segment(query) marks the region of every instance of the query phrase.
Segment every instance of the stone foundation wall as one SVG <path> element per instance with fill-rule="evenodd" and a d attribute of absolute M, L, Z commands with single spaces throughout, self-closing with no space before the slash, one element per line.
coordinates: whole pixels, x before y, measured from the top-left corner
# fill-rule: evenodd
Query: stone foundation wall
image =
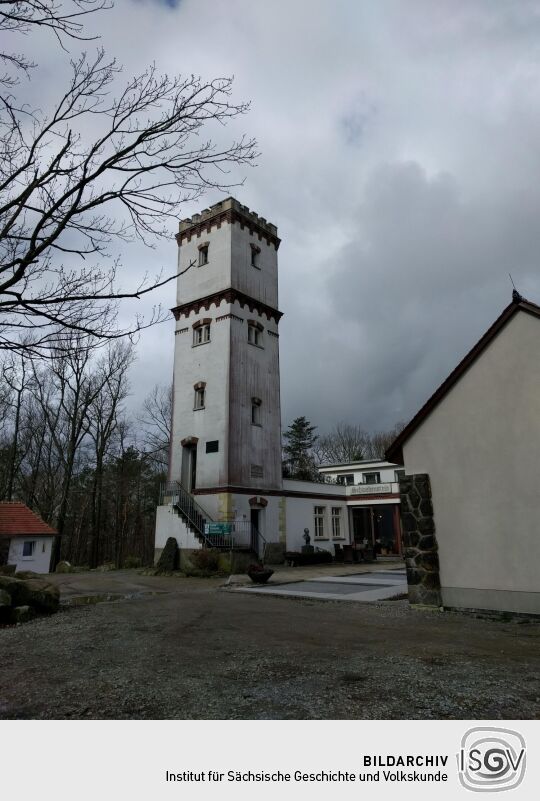
<path fill-rule="evenodd" d="M 401 477 L 399 482 L 401 503 L 400 510 L 402 524 L 404 552 L 410 603 L 437 606 L 442 604 L 440 586 L 438 548 L 436 537 L 430 482 L 428 473 Z"/>

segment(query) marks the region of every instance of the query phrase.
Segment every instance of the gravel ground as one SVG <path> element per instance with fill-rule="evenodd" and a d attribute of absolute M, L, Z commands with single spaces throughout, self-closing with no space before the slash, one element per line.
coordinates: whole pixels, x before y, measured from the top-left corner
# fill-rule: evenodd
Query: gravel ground
<path fill-rule="evenodd" d="M 138 594 L 127 600 L 64 608 L 58 615 L 0 631 L 0 719 L 51 719 L 65 718 L 160 719 L 415 719 L 532 719 L 540 717 L 540 623 L 525 621 L 503 622 L 458 614 L 411 610 L 406 601 L 357 604 L 242 595 L 220 590 L 218 580 L 143 577 Z M 122 577 L 113 578 L 116 591 L 122 586 Z"/>

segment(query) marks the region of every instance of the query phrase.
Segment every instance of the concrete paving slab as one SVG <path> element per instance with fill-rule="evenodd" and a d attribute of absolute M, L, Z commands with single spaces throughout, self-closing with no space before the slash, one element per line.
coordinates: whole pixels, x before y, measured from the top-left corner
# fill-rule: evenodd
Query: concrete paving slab
<path fill-rule="evenodd" d="M 311 599 L 368 602 L 387 599 L 407 593 L 407 586 L 405 574 L 401 570 L 399 574 L 387 577 L 378 572 L 345 576 L 326 576 L 313 580 L 285 583 L 277 585 L 271 583 L 266 585 L 235 588 L 231 591 Z"/>

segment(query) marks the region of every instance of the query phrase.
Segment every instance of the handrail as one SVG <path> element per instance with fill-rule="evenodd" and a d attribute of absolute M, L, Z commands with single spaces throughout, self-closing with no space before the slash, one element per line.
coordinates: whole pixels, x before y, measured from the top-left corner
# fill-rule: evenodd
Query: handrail
<path fill-rule="evenodd" d="M 176 506 L 185 520 L 197 533 L 208 547 L 241 547 L 248 548 L 260 556 L 266 544 L 266 540 L 259 530 L 248 520 L 222 521 L 230 530 L 215 534 L 207 534 L 205 530 L 205 524 L 220 522 L 214 520 L 195 500 L 192 494 L 187 491 L 178 481 L 164 483 L 161 488 L 161 504 L 170 504 Z"/>

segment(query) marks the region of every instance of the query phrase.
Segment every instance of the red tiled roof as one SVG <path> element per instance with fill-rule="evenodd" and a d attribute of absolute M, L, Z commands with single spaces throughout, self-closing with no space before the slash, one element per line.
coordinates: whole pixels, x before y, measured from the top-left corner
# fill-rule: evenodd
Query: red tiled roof
<path fill-rule="evenodd" d="M 33 535 L 45 535 L 54 536 L 58 533 L 43 521 L 24 504 L 20 502 L 0 502 L 0 537 L 11 537 Z"/>

